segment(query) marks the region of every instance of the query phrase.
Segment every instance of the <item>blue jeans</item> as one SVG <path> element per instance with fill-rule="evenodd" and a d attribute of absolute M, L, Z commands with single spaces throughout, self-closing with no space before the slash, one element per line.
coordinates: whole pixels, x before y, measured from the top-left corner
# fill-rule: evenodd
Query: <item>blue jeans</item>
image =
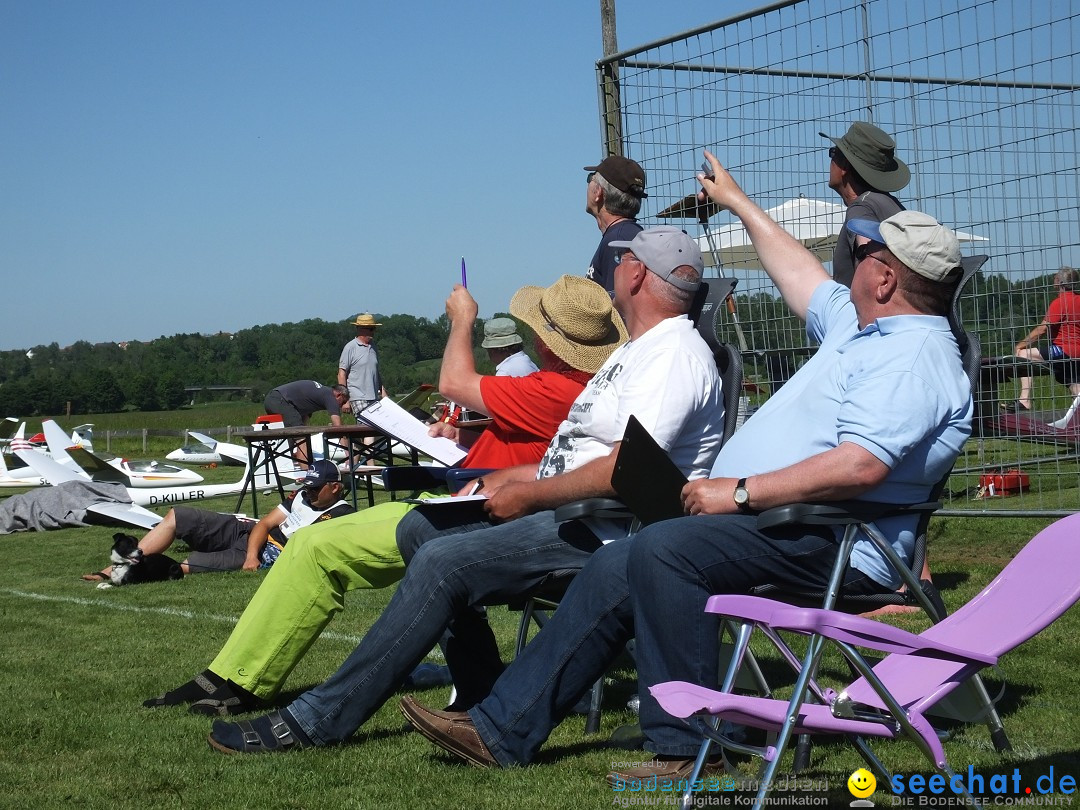
<path fill-rule="evenodd" d="M 708 685 L 718 685 L 718 618 L 703 611 L 708 596 L 719 593 L 744 593 L 754 586 L 769 583 L 794 587 L 823 587 L 827 582 L 838 548 L 831 531 L 796 528 L 759 533 L 753 516 L 726 515 L 686 517 L 651 525 L 630 539 L 614 541 L 593 555 L 570 587 L 554 616 L 498 680 L 489 696 L 468 712 L 491 753 L 504 766 L 531 762 L 553 728 L 606 669 L 629 639 L 636 636 L 635 654 L 639 677 L 640 718 L 648 750 L 661 755 L 690 757 L 696 754 L 702 738 L 662 710 L 646 689 L 652 685 L 673 679 Z M 888 590 L 849 566 L 844 578 L 846 592 L 856 594 Z"/>
<path fill-rule="evenodd" d="M 403 518 L 398 527 L 399 547 L 413 549 L 404 577 L 386 609 L 337 672 L 319 686 L 301 695 L 288 708 L 306 734 L 318 745 L 345 740 L 388 699 L 459 615 L 474 613 L 473 606 L 503 604 L 540 582 L 551 570 L 580 569 L 600 543 L 581 523 L 555 524 L 551 510 L 495 526 L 479 517 L 468 523 L 455 523 L 455 507 L 418 507 Z"/>

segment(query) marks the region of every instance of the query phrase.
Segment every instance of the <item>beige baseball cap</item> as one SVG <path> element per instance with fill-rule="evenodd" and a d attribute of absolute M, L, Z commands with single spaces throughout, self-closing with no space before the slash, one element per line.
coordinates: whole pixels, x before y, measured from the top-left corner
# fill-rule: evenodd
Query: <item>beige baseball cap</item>
<path fill-rule="evenodd" d="M 906 210 L 893 215 L 880 223 L 864 219 L 851 220 L 846 224 L 849 231 L 883 244 L 905 265 L 914 272 L 930 280 L 940 282 L 954 281 L 961 270 L 960 266 L 961 258 L 958 239 L 952 230 L 940 224 L 936 219 L 922 212 Z"/>

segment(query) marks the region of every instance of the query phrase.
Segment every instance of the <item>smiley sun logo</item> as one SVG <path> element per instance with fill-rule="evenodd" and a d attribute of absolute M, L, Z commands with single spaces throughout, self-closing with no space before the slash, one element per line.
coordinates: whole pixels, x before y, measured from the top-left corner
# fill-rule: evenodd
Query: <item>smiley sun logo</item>
<path fill-rule="evenodd" d="M 876 778 L 870 771 L 864 768 L 860 768 L 852 773 L 846 783 L 851 794 L 857 798 L 864 799 L 873 794 L 876 788 Z"/>

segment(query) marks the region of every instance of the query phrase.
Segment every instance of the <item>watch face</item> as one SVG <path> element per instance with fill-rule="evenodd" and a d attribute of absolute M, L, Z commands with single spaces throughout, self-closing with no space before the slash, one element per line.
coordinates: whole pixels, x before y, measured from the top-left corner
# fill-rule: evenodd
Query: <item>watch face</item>
<path fill-rule="evenodd" d="M 736 503 L 740 505 L 747 504 L 749 497 L 748 491 L 744 488 L 741 487 L 734 490 L 733 497 Z"/>

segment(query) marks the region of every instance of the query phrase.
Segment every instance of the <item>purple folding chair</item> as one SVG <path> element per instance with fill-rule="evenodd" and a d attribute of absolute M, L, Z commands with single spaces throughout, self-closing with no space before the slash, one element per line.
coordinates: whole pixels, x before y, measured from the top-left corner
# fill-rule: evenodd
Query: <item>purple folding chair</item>
<path fill-rule="evenodd" d="M 760 629 L 772 639 L 779 630 L 810 636 L 807 652 L 801 663 L 786 656 L 799 675 L 790 701 L 733 694 L 678 681 L 659 684 L 649 689 L 665 711 L 686 721 L 705 736 L 703 755 L 711 740 L 728 749 L 759 755 L 767 762 L 757 800 L 763 802 L 792 733 L 846 735 L 878 775 L 888 783 L 893 777 L 863 739 L 907 737 L 917 745 L 935 769 L 951 780 L 954 773 L 948 764 L 940 738 L 926 717 L 928 710 L 981 669 L 996 664 L 999 657 L 1040 632 L 1080 599 L 1080 514 L 1061 519 L 1036 535 L 987 587 L 955 613 L 917 635 L 880 622 L 830 610 L 797 607 L 754 596 L 722 595 L 710 598 L 705 611 L 735 618 Z M 813 679 L 826 640 L 835 645 L 860 677 L 838 693 L 821 687 Z M 727 738 L 708 718 L 714 717 L 778 734 L 773 745 L 750 747 Z M 872 666 L 854 647 L 865 647 L 889 654 Z M 687 784 L 698 780 L 705 756 L 701 755 Z M 821 703 L 803 702 L 808 687 Z M 683 803 L 688 807 L 692 794 L 686 792 Z M 967 800 L 976 807 L 975 799 L 965 792 Z"/>

